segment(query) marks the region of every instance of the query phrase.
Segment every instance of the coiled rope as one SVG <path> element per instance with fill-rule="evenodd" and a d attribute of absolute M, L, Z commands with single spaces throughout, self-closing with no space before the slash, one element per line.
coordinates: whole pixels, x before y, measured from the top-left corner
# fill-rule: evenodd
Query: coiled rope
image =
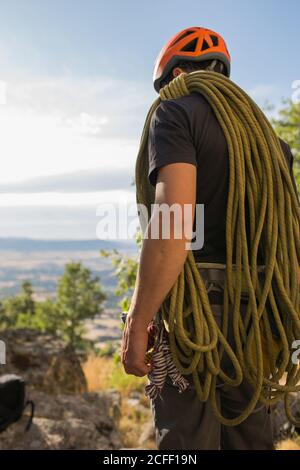
<path fill-rule="evenodd" d="M 203 280 L 190 250 L 182 271 L 161 307 L 160 311 L 169 334 L 170 347 L 175 364 L 183 375 L 192 375 L 200 401 L 210 401 L 215 413 L 223 425 L 233 426 L 239 424 L 251 414 L 259 402 L 270 406 L 285 396 L 288 418 L 294 420 L 288 409 L 288 393 L 300 390 L 300 371 L 298 366 L 292 362 L 293 342 L 300 339 L 300 301 L 298 275 L 300 260 L 299 229 L 300 225 L 299 204 L 291 180 L 288 167 L 278 138 L 262 111 L 245 92 L 229 79 L 216 72 L 197 71 L 181 74 L 160 91 L 160 96 L 150 108 L 145 122 L 136 164 L 136 180 L 137 202 L 146 206 L 149 212 L 154 201 L 154 190 L 148 180 L 148 156 L 147 145 L 150 121 L 153 113 L 162 100 L 174 99 L 196 92 L 204 96 L 211 106 L 226 138 L 229 156 L 229 187 L 226 220 L 226 276 L 224 295 L 222 328 L 217 325 Z M 223 417 L 216 401 L 216 387 L 218 379 L 235 388 L 245 379 L 253 387 L 253 395 L 243 412 L 232 420 Z M 231 377 L 222 369 L 221 360 L 224 353 L 231 362 L 235 375 Z M 234 348 L 228 343 L 228 314 L 232 315 L 234 342 Z M 246 313 L 241 314 L 241 296 L 245 288 L 249 297 Z M 265 271 L 263 282 L 258 276 L 258 257 L 263 260 Z M 266 302 L 271 306 L 272 322 L 266 307 Z M 248 216 L 250 230 L 247 236 L 246 225 Z M 277 340 L 273 336 L 274 324 L 277 330 Z"/>

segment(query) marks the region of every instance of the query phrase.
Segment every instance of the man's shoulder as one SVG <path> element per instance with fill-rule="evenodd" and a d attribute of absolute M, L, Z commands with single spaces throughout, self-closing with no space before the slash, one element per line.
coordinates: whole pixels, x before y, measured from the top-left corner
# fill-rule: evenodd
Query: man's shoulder
<path fill-rule="evenodd" d="M 188 95 L 185 95 L 175 99 L 170 99 L 161 101 L 155 111 L 153 116 L 153 120 L 183 119 L 191 120 L 197 115 L 206 111 L 210 106 L 206 99 L 200 94 L 195 92 Z"/>

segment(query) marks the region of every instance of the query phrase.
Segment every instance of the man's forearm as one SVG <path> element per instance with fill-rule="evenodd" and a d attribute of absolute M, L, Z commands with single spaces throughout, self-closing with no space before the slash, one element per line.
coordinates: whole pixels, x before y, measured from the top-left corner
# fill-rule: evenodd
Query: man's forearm
<path fill-rule="evenodd" d="M 143 326 L 147 326 L 157 312 L 168 293 L 176 281 L 178 276 L 181 271 L 188 252 L 186 248 L 187 239 L 153 239 L 149 238 L 144 240 L 142 250 L 136 284 L 130 308 L 130 313 L 135 320 Z"/>

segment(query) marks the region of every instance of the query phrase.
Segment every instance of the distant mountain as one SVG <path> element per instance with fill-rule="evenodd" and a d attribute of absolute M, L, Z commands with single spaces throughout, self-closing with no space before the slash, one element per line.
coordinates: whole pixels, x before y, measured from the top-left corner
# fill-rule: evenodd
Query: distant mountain
<path fill-rule="evenodd" d="M 26 252 L 41 251 L 89 251 L 110 250 L 115 249 L 127 252 L 136 251 L 136 245 L 134 241 L 91 240 L 47 240 L 24 238 L 0 238 L 0 250 L 9 251 L 22 251 Z"/>

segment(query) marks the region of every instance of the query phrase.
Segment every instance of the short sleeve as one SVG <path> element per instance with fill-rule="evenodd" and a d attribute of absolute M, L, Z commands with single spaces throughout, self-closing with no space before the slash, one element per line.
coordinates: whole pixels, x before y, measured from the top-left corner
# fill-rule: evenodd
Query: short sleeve
<path fill-rule="evenodd" d="M 196 151 L 190 131 L 190 124 L 189 119 L 185 110 L 173 100 L 169 100 L 161 103 L 156 109 L 151 119 L 149 132 L 148 145 L 149 167 L 148 177 L 151 185 L 156 186 L 157 173 L 160 168 L 166 165 L 174 163 L 189 163 L 197 166 Z"/>

